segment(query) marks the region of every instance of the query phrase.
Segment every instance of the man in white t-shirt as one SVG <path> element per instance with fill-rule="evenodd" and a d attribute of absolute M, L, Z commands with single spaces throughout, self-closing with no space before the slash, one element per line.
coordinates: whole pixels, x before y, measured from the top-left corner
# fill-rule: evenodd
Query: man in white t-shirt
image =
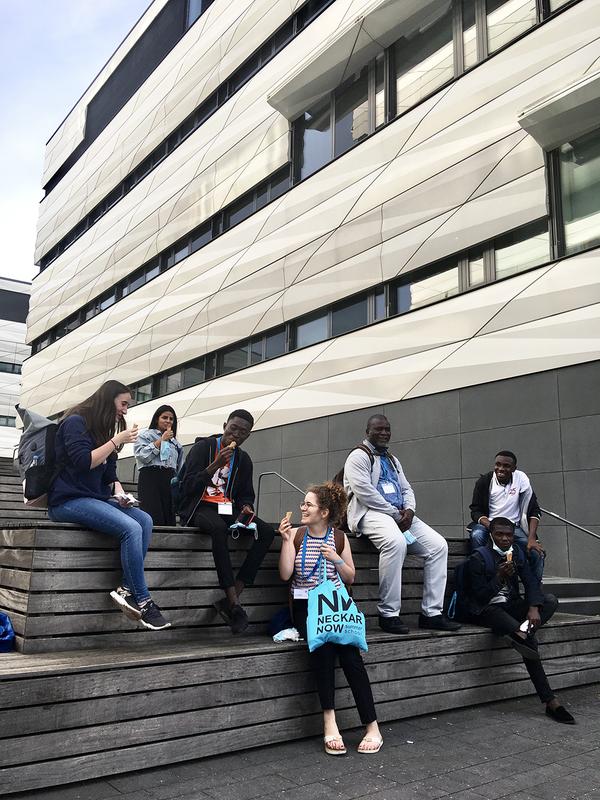
<path fill-rule="evenodd" d="M 537 531 L 541 515 L 540 507 L 528 477 L 524 472 L 516 469 L 518 457 L 512 452 L 505 449 L 497 453 L 493 471 L 481 476 L 476 482 L 470 507 L 473 523 L 471 527 L 471 543 L 473 549 L 487 544 L 489 540 L 489 529 L 491 520 L 498 517 L 509 519 L 515 526 L 514 540 L 528 553 L 531 570 L 541 582 L 544 568 L 544 552 L 541 544 L 537 538 Z"/>

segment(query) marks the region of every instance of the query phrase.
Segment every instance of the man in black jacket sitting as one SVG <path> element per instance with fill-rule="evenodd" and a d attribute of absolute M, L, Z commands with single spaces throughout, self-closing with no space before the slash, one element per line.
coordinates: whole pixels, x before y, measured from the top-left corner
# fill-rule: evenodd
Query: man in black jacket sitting
<path fill-rule="evenodd" d="M 181 521 L 211 534 L 213 555 L 220 584 L 227 596 L 214 605 L 235 634 L 241 633 L 249 626 L 248 616 L 240 604 L 239 598 L 245 586 L 253 584 L 258 570 L 274 538 L 274 530 L 257 517 L 253 517 L 250 529 L 254 534 L 254 541 L 235 579 L 228 546 L 228 536 L 245 528 L 231 528 L 241 516 L 240 522 L 250 522 L 255 496 L 253 486 L 251 457 L 240 447 L 250 435 L 254 422 L 252 415 L 243 409 L 232 411 L 223 427 L 223 435 L 217 434 L 204 438 L 198 438 L 187 456 L 181 490 Z"/>
<path fill-rule="evenodd" d="M 547 677 L 541 663 L 534 632 L 551 618 L 558 606 L 558 600 L 552 594 L 543 594 L 539 582 L 532 572 L 524 552 L 518 543 L 513 543 L 515 526 L 511 520 L 498 516 L 489 522 L 490 543 L 473 551 L 468 563 L 468 577 L 465 588 L 468 609 L 475 623 L 491 628 L 493 632 L 504 636 L 505 640 L 521 655 L 540 700 L 546 704 L 546 714 L 558 722 L 573 724 L 574 719 L 559 702 L 549 685 Z M 525 598 L 521 597 L 519 587 L 519 577 L 524 586 Z M 491 554 L 484 553 L 484 547 L 492 550 Z"/>

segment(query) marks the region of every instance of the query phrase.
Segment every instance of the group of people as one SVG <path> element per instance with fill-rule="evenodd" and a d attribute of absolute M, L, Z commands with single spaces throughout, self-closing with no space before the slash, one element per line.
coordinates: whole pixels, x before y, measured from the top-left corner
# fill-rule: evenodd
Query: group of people
<path fill-rule="evenodd" d="M 244 588 L 252 584 L 275 535 L 273 528 L 255 516 L 252 461 L 242 446 L 250 435 L 255 420 L 244 408 L 231 411 L 220 433 L 196 439 L 183 464 L 183 447 L 177 439 L 177 415 L 170 405 L 157 408 L 147 429 L 126 428 L 125 417 L 132 399 L 128 387 L 114 380 L 104 383 L 93 395 L 66 412 L 58 428 L 55 449 L 60 470 L 48 495 L 49 516 L 54 521 L 75 522 L 119 539 L 123 579 L 109 595 L 123 613 L 147 629 L 160 630 L 171 626 L 149 594 L 143 566 L 154 524 L 175 524 L 171 482 L 177 475 L 180 522 L 210 534 L 217 575 L 225 596 L 214 605 L 235 635 L 245 631 L 250 621 L 240 601 Z M 385 416 L 376 413 L 367 420 L 365 440 L 351 451 L 336 481 L 310 487 L 300 507 L 301 526 L 294 528 L 286 514 L 277 531 L 281 535 L 280 577 L 290 585 L 294 625 L 305 639 L 308 591 L 319 583 L 323 570 L 332 581 L 351 585 L 355 573 L 348 533 L 367 537 L 379 552 L 379 627 L 383 632 L 404 635 L 410 630 L 400 616 L 403 563 L 408 552 L 424 558 L 424 579 L 419 628 L 454 633 L 462 626 L 444 614 L 448 549 L 446 540 L 417 516 L 415 495 L 398 459 L 390 452 L 391 426 Z M 497 453 L 493 470 L 477 479 L 470 508 L 472 554 L 467 565 L 467 603 L 471 620 L 500 634 L 521 655 L 548 716 L 559 722 L 574 723 L 551 689 L 540 660 L 534 633 L 554 614 L 559 601 L 542 590 L 544 551 L 536 535 L 541 511 L 527 475 L 516 468 L 518 458 L 510 451 Z M 325 751 L 333 756 L 347 752 L 334 717 L 334 664 L 339 659 L 366 729 L 358 752 L 375 754 L 382 745 L 370 684 L 359 650 L 353 646 L 326 643 L 310 654 L 324 716 Z M 117 480 L 116 455 L 125 444 L 133 444 L 139 470 L 138 489 L 141 508 L 135 508 Z M 252 531 L 254 540 L 240 569 L 234 574 L 228 547 L 229 536 L 240 527 Z M 525 589 L 520 595 L 519 578 Z"/>

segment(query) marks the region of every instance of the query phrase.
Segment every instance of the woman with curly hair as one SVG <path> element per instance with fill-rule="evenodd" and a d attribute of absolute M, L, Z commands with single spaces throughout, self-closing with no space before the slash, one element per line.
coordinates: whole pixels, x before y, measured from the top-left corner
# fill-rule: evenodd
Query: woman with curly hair
<path fill-rule="evenodd" d="M 356 573 L 347 535 L 335 528 L 343 517 L 347 504 L 347 497 L 341 485 L 330 482 L 309 487 L 301 506 L 301 527 L 293 528 L 287 515 L 282 519 L 279 529 L 282 539 L 279 569 L 281 578 L 286 581 L 291 580 L 293 622 L 303 638 L 307 639 L 306 624 L 308 605 L 308 591 L 319 584 L 324 560 L 327 577 L 340 587 L 342 580 L 347 586 L 353 582 Z M 325 752 L 330 755 L 343 755 L 347 751 L 336 722 L 334 697 L 335 693 L 335 666 L 338 658 L 354 697 L 361 720 L 366 727 L 364 736 L 358 747 L 358 752 L 364 754 L 377 753 L 381 748 L 383 741 L 377 722 L 370 682 L 359 649 L 352 645 L 339 645 L 328 642 L 315 649 L 310 655 L 324 718 L 324 740 Z"/>

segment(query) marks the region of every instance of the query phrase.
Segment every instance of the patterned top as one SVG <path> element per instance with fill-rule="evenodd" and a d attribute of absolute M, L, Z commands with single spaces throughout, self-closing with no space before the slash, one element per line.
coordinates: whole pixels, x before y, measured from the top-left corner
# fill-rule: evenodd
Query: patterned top
<path fill-rule="evenodd" d="M 308 589 L 316 587 L 321 581 L 322 573 L 322 564 L 318 563 L 320 555 L 320 548 L 325 543 L 335 549 L 335 538 L 333 528 L 329 528 L 325 537 L 315 537 L 306 532 L 295 559 L 292 589 Z M 331 561 L 325 560 L 327 578 L 333 581 L 338 588 L 342 586 L 336 567 Z M 304 542 L 306 546 L 303 566 L 303 560 Z"/>

